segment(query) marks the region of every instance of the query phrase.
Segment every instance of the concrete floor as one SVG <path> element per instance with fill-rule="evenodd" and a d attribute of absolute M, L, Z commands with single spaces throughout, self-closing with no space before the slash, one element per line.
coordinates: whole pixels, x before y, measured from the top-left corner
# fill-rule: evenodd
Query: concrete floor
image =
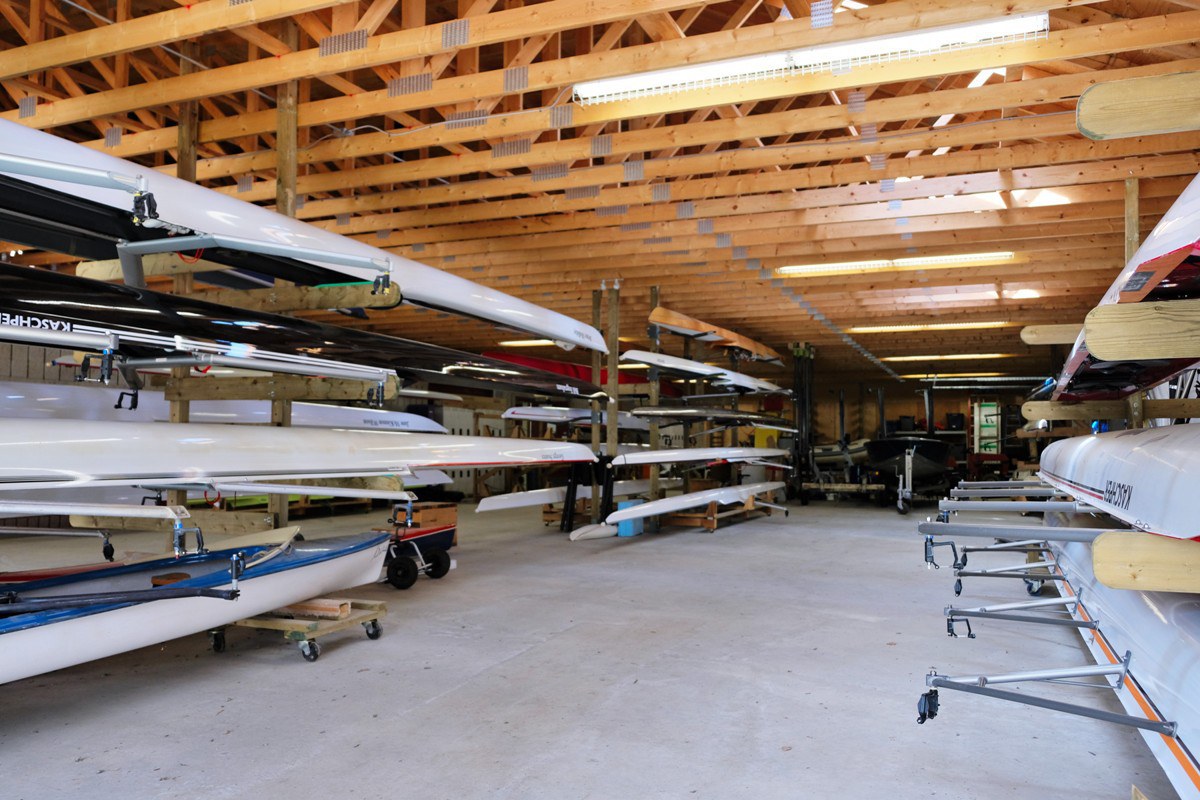
<path fill-rule="evenodd" d="M 213 655 L 201 635 L 0 687 L 0 796 L 8 799 L 382 797 L 547 799 L 885 797 L 889 798 L 1128 797 L 1133 783 L 1154 800 L 1176 796 L 1137 733 L 1093 721 L 946 691 L 940 717 L 918 727 L 915 706 L 930 666 L 949 674 L 1082 664 L 1088 660 L 1073 630 L 995 622 L 977 625 L 978 640 L 947 638 L 941 608 L 953 600 L 950 570 L 925 571 L 914 516 L 853 504 L 819 503 L 710 534 L 686 532 L 574 543 L 541 526 L 534 509 L 478 516 L 463 506 L 456 569 L 440 582 L 423 579 L 405 593 L 383 585 L 355 589 L 354 595 L 389 600 L 390 608 L 380 641 L 350 631 L 327 638 L 319 662 L 307 663 L 274 633 L 236 629 L 229 632 L 227 653 Z M 1020 583 L 975 581 L 962 596 L 971 603 L 1024 598 Z M 308 532 L 357 530 L 383 521 L 379 514 L 307 522 Z M 31 556 L 4 543 L 11 569 Z M 1120 710 L 1107 694 L 1087 692 L 1112 710 Z M 1049 687 L 1076 698 L 1085 690 Z"/>

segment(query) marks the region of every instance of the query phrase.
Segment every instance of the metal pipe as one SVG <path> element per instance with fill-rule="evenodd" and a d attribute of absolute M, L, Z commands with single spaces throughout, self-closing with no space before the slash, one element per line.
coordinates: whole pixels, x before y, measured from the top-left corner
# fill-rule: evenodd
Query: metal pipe
<path fill-rule="evenodd" d="M 1060 496 L 1065 494 L 1057 489 L 1046 487 L 1048 488 L 1038 488 L 984 489 L 950 489 L 951 498 L 965 498 L 972 497 L 976 498 L 1035 497 L 1051 497 Z"/>
<path fill-rule="evenodd" d="M 105 516 L 136 518 L 169 519 L 176 520 L 190 518 L 187 508 L 179 505 L 148 506 L 117 504 L 98 504 L 16 501 L 0 500 L 0 515 L 11 516 L 64 515 Z"/>
<path fill-rule="evenodd" d="M 222 234 L 211 234 L 203 233 L 190 236 L 180 236 L 125 243 L 117 247 L 121 251 L 143 255 L 154 253 L 191 251 L 220 248 L 295 259 L 316 261 L 331 264 L 369 269 L 386 275 L 391 272 L 391 263 L 389 259 L 360 256 L 352 254 L 283 244 Z"/>
<path fill-rule="evenodd" d="M 1077 501 L 1057 500 L 1025 501 L 979 500 L 939 500 L 938 511 L 981 511 L 985 512 L 998 511 L 1026 513 L 1027 512 L 1044 512 L 1083 513 L 1093 510 L 1091 506 Z"/>
<path fill-rule="evenodd" d="M 979 618 L 1039 624 L 1044 624 L 1094 630 L 1098 627 L 1096 621 L 1079 621 L 1072 618 L 1066 618 L 1005 613 L 990 613 L 966 611 L 957 611 L 952 614 L 947 608 L 946 616 L 951 623 L 957 620 L 967 618 Z"/>
<path fill-rule="evenodd" d="M 1092 528 L 1061 528 L 1034 526 L 1012 526 L 981 524 L 925 522 L 918 524 L 918 532 L 924 535 L 994 538 L 1034 539 L 1039 542 L 1046 541 L 1076 542 L 1091 543 L 1096 537 L 1110 529 Z"/>
<path fill-rule="evenodd" d="M 943 688 L 970 693 L 1076 715 L 1151 731 L 1167 736 L 1174 737 L 1177 729 L 1177 723 L 1173 722 L 1151 720 L 1038 697 L 1015 692 L 1004 691 L 976 685 L 956 683 L 952 680 L 937 676 L 927 676 L 927 685 L 936 688 Z"/>
<path fill-rule="evenodd" d="M 1124 676 L 1128 670 L 1127 661 L 1116 664 L 1102 664 L 1087 666 L 1031 670 L 993 675 L 963 676 L 954 677 L 943 676 L 945 680 L 962 685 L 982 686 L 1029 681 L 1050 681 L 1114 675 Z"/>
<path fill-rule="evenodd" d="M 8 154 L 0 153 L 0 172 L 22 175 L 123 191 L 133 194 L 146 190 L 146 178 L 141 175 L 130 175 L 55 162 L 51 162 Z"/>
<path fill-rule="evenodd" d="M 54 330 L 16 325 L 0 325 L 0 339 L 61 347 L 65 349 L 77 349 L 96 352 L 118 349 L 119 337 L 114 333 L 104 334 L 77 333 L 72 331 Z"/>
<path fill-rule="evenodd" d="M 227 367 L 321 377 L 327 377 L 381 383 L 385 383 L 393 373 L 385 369 L 308 359 L 303 362 L 202 353 L 184 355 L 136 359 L 128 359 L 125 364 L 136 369 L 205 366 Z"/>
<path fill-rule="evenodd" d="M 1000 604 L 970 608 L 961 608 L 946 607 L 947 616 L 952 613 L 983 612 L 1025 610 L 1057 606 L 1072 606 L 1078 604 L 1078 598 L 1050 598 L 1028 601 Z"/>
<path fill-rule="evenodd" d="M 1048 485 L 1041 481 L 964 481 L 957 483 L 957 488 L 966 489 L 970 488 L 979 489 L 1027 488 L 1032 488 L 1045 487 Z"/>

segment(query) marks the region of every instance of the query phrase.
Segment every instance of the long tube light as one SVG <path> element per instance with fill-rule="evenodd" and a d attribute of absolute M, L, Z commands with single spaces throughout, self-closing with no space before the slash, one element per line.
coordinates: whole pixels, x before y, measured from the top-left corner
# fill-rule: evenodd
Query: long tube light
<path fill-rule="evenodd" d="M 813 275 L 823 275 L 866 272 L 886 270 L 905 270 L 925 267 L 940 268 L 950 268 L 960 266 L 980 266 L 1010 262 L 1016 257 L 1013 251 L 996 251 L 992 252 L 910 257 L 894 259 L 881 259 L 801 265 L 792 265 L 776 268 L 775 273 L 782 276 Z"/>
<path fill-rule="evenodd" d="M 1016 324 L 1004 321 L 982 321 L 980 322 L 937 323 L 866 326 L 856 326 L 847 329 L 847 333 L 857 334 L 898 333 L 938 331 L 998 329 Z"/>
<path fill-rule="evenodd" d="M 793 75 L 845 71 L 857 66 L 911 59 L 941 53 L 1011 42 L 1043 38 L 1049 32 L 1049 14 L 1043 13 L 1024 15 L 803 49 L 785 51 L 578 83 L 574 88 L 574 102 L 583 105 L 618 101 L 716 86 L 730 85 Z"/>
<path fill-rule="evenodd" d="M 955 360 L 989 360 L 1015 357 L 1017 354 L 999 353 L 978 353 L 976 354 L 953 354 L 931 355 L 891 356 L 882 358 L 881 361 L 888 362 L 909 362 Z"/>

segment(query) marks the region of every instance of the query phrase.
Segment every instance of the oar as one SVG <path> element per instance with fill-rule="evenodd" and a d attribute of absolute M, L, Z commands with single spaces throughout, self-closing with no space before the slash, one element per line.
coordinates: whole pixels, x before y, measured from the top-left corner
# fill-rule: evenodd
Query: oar
<path fill-rule="evenodd" d="M 0 618 L 35 612 L 87 607 L 101 605 L 150 602 L 155 600 L 197 597 L 203 597 L 226 600 L 236 600 L 240 592 L 235 589 L 190 588 L 186 587 L 166 587 L 153 589 L 44 597 L 25 600 L 12 593 L 0 598 Z"/>

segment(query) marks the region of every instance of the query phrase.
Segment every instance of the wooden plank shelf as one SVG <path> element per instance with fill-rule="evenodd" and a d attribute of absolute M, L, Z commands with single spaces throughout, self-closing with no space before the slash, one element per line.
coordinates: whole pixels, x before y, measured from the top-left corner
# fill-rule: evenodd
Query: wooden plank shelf
<path fill-rule="evenodd" d="M 321 651 L 316 638 L 361 625 L 370 639 L 378 639 L 382 633 L 379 621 L 387 613 L 386 602 L 362 599 L 327 597 L 317 598 L 253 617 L 234 622 L 231 626 L 281 631 L 286 641 L 297 643 L 306 661 L 316 661 Z M 211 646 L 215 653 L 225 650 L 225 627 L 209 631 Z"/>
<path fill-rule="evenodd" d="M 695 512 L 676 512 L 662 516 L 662 525 L 667 526 L 675 526 L 701 528 L 710 532 L 716 531 L 722 521 L 741 521 L 750 519 L 758 515 L 770 516 L 772 509 L 756 505 L 755 498 L 751 497 L 744 504 L 722 511 L 716 501 L 711 501 L 703 511 Z"/>

